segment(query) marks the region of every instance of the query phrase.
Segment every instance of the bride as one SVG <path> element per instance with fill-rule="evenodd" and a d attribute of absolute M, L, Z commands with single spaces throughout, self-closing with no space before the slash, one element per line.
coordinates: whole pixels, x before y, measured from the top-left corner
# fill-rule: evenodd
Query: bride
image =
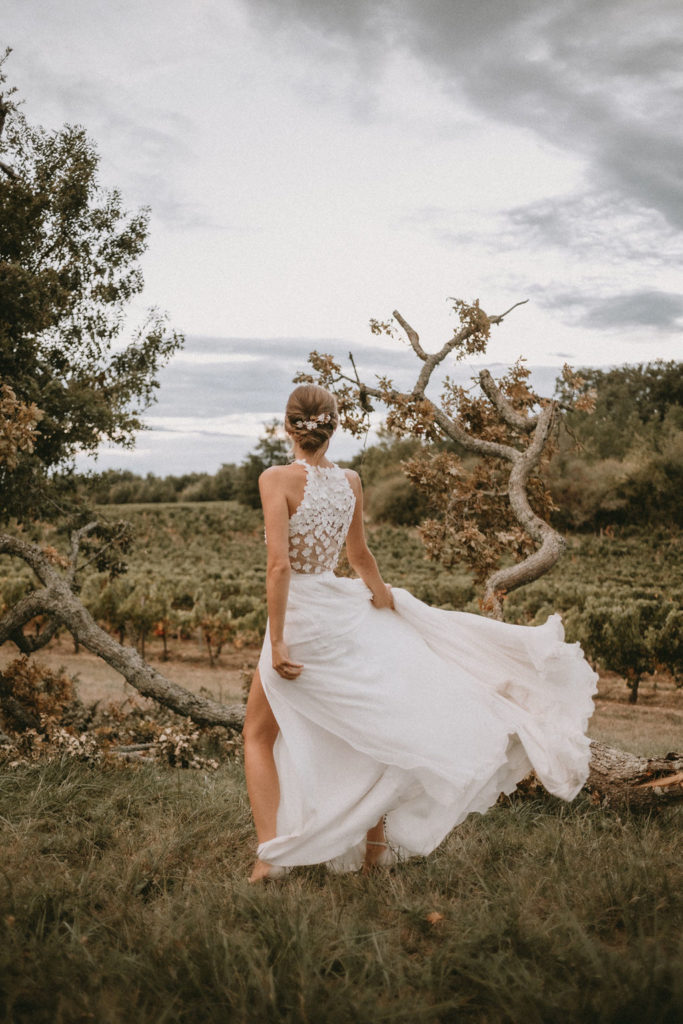
<path fill-rule="evenodd" d="M 576 644 L 566 644 L 559 614 L 537 627 L 511 625 L 472 614 L 429 608 L 406 591 L 385 585 L 364 535 L 361 481 L 355 472 L 339 468 L 327 458 L 328 445 L 339 421 L 334 395 L 315 385 L 301 385 L 291 392 L 284 423 L 295 448 L 292 464 L 267 468 L 259 479 L 267 541 L 267 597 L 269 620 L 259 663 L 250 689 L 244 729 L 246 781 L 258 840 L 252 883 L 284 873 L 294 865 L 321 863 L 336 871 L 357 870 L 429 853 L 472 811 L 484 812 L 532 769 L 549 792 L 568 800 L 575 798 L 588 774 L 589 742 L 585 734 L 597 678 Z M 334 571 L 343 543 L 357 579 L 335 577 Z"/>

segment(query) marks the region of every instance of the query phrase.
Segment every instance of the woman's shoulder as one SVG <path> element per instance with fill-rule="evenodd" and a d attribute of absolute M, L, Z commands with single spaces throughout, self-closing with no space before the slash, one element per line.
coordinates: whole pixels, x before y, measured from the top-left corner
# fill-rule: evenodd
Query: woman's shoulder
<path fill-rule="evenodd" d="M 352 488 L 357 491 L 362 489 L 361 479 L 359 475 L 355 470 L 344 468 L 343 471 Z"/>
<path fill-rule="evenodd" d="M 266 468 L 262 471 L 259 478 L 261 479 L 272 478 L 276 478 L 285 474 L 289 475 L 295 464 L 291 464 L 279 465 L 273 465 Z"/>
<path fill-rule="evenodd" d="M 293 463 L 291 464 L 270 466 L 263 470 L 259 476 L 259 486 L 263 489 L 277 488 L 283 486 L 287 486 L 293 482 L 299 474 L 306 472 L 302 468 Z"/>

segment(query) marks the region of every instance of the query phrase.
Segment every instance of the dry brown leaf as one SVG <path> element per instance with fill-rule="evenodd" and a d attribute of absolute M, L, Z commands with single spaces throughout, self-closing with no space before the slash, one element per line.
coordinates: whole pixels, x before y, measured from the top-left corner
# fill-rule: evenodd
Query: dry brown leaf
<path fill-rule="evenodd" d="M 425 916 L 425 920 L 432 925 L 436 925 L 440 923 L 444 919 L 444 915 L 437 911 L 432 911 Z"/>

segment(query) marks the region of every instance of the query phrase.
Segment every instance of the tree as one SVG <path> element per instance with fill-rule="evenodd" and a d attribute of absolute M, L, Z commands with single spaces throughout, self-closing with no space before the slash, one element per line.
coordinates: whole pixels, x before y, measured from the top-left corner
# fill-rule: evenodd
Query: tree
<path fill-rule="evenodd" d="M 76 595 L 81 570 L 91 561 L 114 577 L 126 569 L 122 559 L 130 539 L 127 523 L 105 525 L 84 519 L 88 509 L 77 508 L 75 479 L 70 474 L 77 451 L 95 451 L 104 439 L 130 448 L 143 425 L 138 417 L 153 401 L 159 369 L 182 344 L 182 337 L 168 328 L 165 316 L 153 309 L 128 346 L 117 347 L 123 328 L 126 305 L 142 290 L 143 280 L 138 261 L 146 246 L 149 210 L 127 213 L 118 190 L 104 191 L 97 180 L 98 154 L 82 128 L 67 125 L 54 133 L 29 124 L 16 105 L 11 89 L 0 92 L 0 522 L 13 516 L 24 523 L 37 514 L 57 518 L 76 509 L 68 557 L 6 533 L 0 535 L 0 552 L 23 560 L 34 571 L 40 586 L 20 595 L 0 616 L 0 646 L 10 639 L 26 655 L 44 647 L 63 624 L 82 644 L 112 665 L 140 691 L 199 721 L 239 726 L 244 709 L 228 708 L 189 693 L 149 667 L 135 650 L 118 643 L 96 624 Z M 24 628 L 38 621 L 44 627 L 28 636 Z M 9 50 L 0 62 L 0 88 L 6 81 L 3 66 Z M 138 623 L 141 643 L 150 624 Z"/>
<path fill-rule="evenodd" d="M 315 374 L 301 373 L 294 380 L 318 383 L 337 394 L 342 425 L 354 435 L 363 432 L 372 397 L 381 400 L 388 409 L 387 427 L 399 436 L 411 436 L 430 441 L 446 438 L 462 451 L 480 457 L 468 465 L 455 451 L 423 449 L 405 464 L 407 475 L 427 493 L 436 513 L 419 528 L 429 555 L 449 565 L 460 559 L 466 562 L 485 586 L 482 608 L 501 619 L 504 595 L 550 571 L 564 550 L 564 540 L 548 522 L 553 503 L 541 473 L 552 452 L 561 410 L 561 402 L 538 396 L 528 385 L 529 372 L 520 359 L 497 383 L 486 368 L 477 377 L 480 395 L 446 378 L 440 405 L 426 395 L 434 371 L 452 354 L 457 359 L 485 352 L 493 325 L 500 324 L 511 311 L 489 317 L 476 301 L 452 300 L 459 325 L 437 352 L 426 353 L 416 332 L 397 310 L 392 321 L 371 321 L 372 332 L 397 338 L 396 321 L 423 366 L 411 391 L 399 392 L 388 377 L 380 377 L 375 387 L 361 381 L 352 357 L 353 376 L 344 372 L 332 356 L 312 352 L 309 359 Z M 566 365 L 563 371 L 567 389 L 575 389 L 583 384 Z M 511 552 L 519 561 L 501 568 L 503 557 Z M 589 408 L 591 395 L 575 401 Z"/>
<path fill-rule="evenodd" d="M 585 412 L 572 410 L 568 413 L 567 424 L 572 433 L 578 435 L 588 455 L 594 458 L 624 458 L 638 438 L 648 438 L 656 449 L 659 433 L 668 413 L 676 411 L 679 430 L 683 425 L 683 363 L 675 361 L 656 360 L 649 363 L 615 367 L 609 370 L 586 367 L 577 371 L 583 380 L 581 390 L 584 394 L 592 391 L 595 395 L 595 406 L 589 422 Z M 561 401 L 571 402 L 573 396 L 560 381 L 557 394 Z"/>
<path fill-rule="evenodd" d="M 153 308 L 127 347 L 115 347 L 123 331 L 125 307 L 144 287 L 139 260 L 147 245 L 149 210 L 127 213 L 118 190 L 105 190 L 98 184 L 98 153 L 82 127 L 66 125 L 54 133 L 30 124 L 18 108 L 11 89 L 0 92 L 0 420 L 0 517 L 25 519 L 37 513 L 47 515 L 57 495 L 68 491 L 68 482 L 60 491 L 56 471 L 69 474 L 77 451 L 94 452 L 103 440 L 131 447 L 137 431 L 143 428 L 139 415 L 153 400 L 158 370 L 182 343 L 182 337 L 168 328 L 166 317 Z M 7 458 L 8 435 L 15 436 L 11 457 Z M 3 67 L 7 54 L 0 63 L 0 87 L 6 80 Z M 16 443 L 16 432 L 24 430 L 24 440 Z"/>
<path fill-rule="evenodd" d="M 631 597 L 625 600 L 612 593 L 611 599 L 590 599 L 579 618 L 578 633 L 581 644 L 588 656 L 624 677 L 630 690 L 629 702 L 633 704 L 637 702 L 639 685 L 643 676 L 660 668 L 668 669 L 678 681 L 683 671 L 683 612 L 675 602 L 660 599 Z"/>
<path fill-rule="evenodd" d="M 681 525 L 680 495 L 683 484 L 683 363 L 657 360 L 650 363 L 615 367 L 609 371 L 582 367 L 578 372 L 584 383 L 582 390 L 592 390 L 595 395 L 595 410 L 591 416 L 577 410 L 569 410 L 559 438 L 558 452 L 549 471 L 549 487 L 559 508 L 554 518 L 560 528 L 593 529 L 626 524 L 653 524 Z M 561 381 L 556 393 L 561 400 L 566 398 Z"/>
<path fill-rule="evenodd" d="M 258 482 L 261 473 L 270 466 L 287 464 L 291 458 L 289 447 L 285 439 L 279 436 L 280 425 L 276 419 L 265 425 L 265 435 L 259 439 L 254 451 L 249 454 L 237 470 L 234 496 L 241 503 L 253 508 L 260 508 L 260 498 Z"/>

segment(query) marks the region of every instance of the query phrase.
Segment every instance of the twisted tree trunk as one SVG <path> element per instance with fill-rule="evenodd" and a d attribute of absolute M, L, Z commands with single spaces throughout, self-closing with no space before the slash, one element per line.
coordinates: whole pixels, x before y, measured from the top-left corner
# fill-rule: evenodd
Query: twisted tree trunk
<path fill-rule="evenodd" d="M 401 393 L 388 384 L 377 387 L 370 386 L 360 379 L 352 356 L 355 378 L 343 373 L 336 363 L 330 380 L 323 379 L 329 371 L 320 375 L 320 384 L 333 387 L 340 382 L 346 387 L 350 384 L 356 387 L 361 408 L 368 412 L 368 398 L 376 398 L 388 405 L 418 404 L 428 413 L 443 435 L 471 453 L 504 461 L 510 466 L 507 495 L 516 522 L 539 547 L 520 562 L 493 572 L 486 581 L 483 606 L 491 617 L 503 620 L 503 598 L 513 590 L 540 577 L 556 564 L 566 547 L 565 539 L 531 508 L 527 491 L 530 477 L 538 465 L 549 441 L 559 408 L 559 402 L 549 401 L 534 415 L 518 411 L 503 393 L 488 370 L 482 369 L 477 376 L 479 385 L 503 424 L 530 437 L 529 445 L 521 448 L 509 443 L 482 438 L 427 396 L 426 391 L 435 370 L 454 351 L 466 352 L 468 344 L 479 338 L 478 351 L 483 350 L 481 340 L 493 324 L 500 324 L 511 311 L 524 303 L 517 303 L 503 314 L 489 316 L 476 305 L 470 309 L 475 313 L 438 351 L 429 353 L 423 348 L 417 332 L 396 309 L 393 314 L 422 365 L 412 390 Z M 305 375 L 298 375 L 295 380 L 307 379 Z"/>

